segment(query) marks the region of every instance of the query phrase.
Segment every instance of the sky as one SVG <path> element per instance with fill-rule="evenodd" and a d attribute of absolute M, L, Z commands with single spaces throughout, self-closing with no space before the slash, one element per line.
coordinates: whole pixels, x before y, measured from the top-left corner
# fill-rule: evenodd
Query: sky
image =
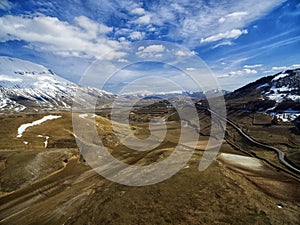
<path fill-rule="evenodd" d="M 168 42 L 182 46 L 184 50 L 176 51 L 182 55 L 194 55 L 202 59 L 203 61 L 215 75 L 223 90 L 233 90 L 261 77 L 274 74 L 287 69 L 300 67 L 300 0 L 243 0 L 239 1 L 233 0 L 144 0 L 140 1 L 130 0 L 25 0 L 0 0 L 0 55 L 18 58 L 41 64 L 49 68 L 57 74 L 77 84 L 91 64 L 96 60 L 126 60 L 126 53 L 125 48 L 139 41 L 152 40 Z M 119 73 L 119 83 L 114 84 L 115 90 L 121 87 L 124 82 L 128 77 L 128 72 L 139 73 L 149 73 L 149 67 L 138 66 Z M 152 65 L 150 71 L 157 74 L 167 74 L 174 77 L 174 69 L 168 70 L 164 67 Z M 161 52 L 165 51 L 164 44 L 157 44 L 156 47 L 161 47 Z M 146 51 L 153 51 L 160 52 L 155 48 Z"/>

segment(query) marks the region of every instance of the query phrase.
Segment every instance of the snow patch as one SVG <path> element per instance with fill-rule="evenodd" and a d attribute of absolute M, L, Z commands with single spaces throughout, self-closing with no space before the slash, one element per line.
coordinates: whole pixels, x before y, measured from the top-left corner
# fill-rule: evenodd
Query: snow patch
<path fill-rule="evenodd" d="M 17 78 L 16 78 L 4 75 L 0 75 L 0 81 L 16 82 L 21 82 L 22 80 L 23 79 Z"/>
<path fill-rule="evenodd" d="M 275 115 L 276 117 L 277 118 L 284 122 L 289 122 L 295 120 L 299 115 L 300 117 L 300 113 L 293 114 L 291 113 L 278 113 Z"/>
<path fill-rule="evenodd" d="M 259 170 L 263 165 L 263 164 L 260 160 L 251 157 L 238 155 L 226 153 L 222 153 L 217 157 L 221 160 L 233 165 L 239 166 L 243 168 L 248 168 L 255 169 Z"/>
<path fill-rule="evenodd" d="M 84 118 L 88 117 L 88 114 L 80 114 L 79 116 L 80 118 Z"/>
<path fill-rule="evenodd" d="M 260 85 L 257 87 L 255 88 L 258 89 L 265 87 L 267 87 L 271 86 L 267 83 Z"/>
<path fill-rule="evenodd" d="M 300 96 L 298 95 L 294 95 L 290 94 L 293 90 L 297 90 L 295 88 L 291 88 L 286 86 L 283 86 L 278 88 L 274 86 L 272 86 L 272 87 L 268 93 L 266 93 L 266 96 L 271 100 L 275 100 L 277 102 L 281 102 L 286 99 L 290 99 L 294 101 L 296 101 L 300 100 Z"/>
<path fill-rule="evenodd" d="M 0 103 L 0 109 L 1 109 L 7 106 L 9 104 L 7 104 L 9 101 L 9 99 L 2 99 L 2 101 Z"/>
<path fill-rule="evenodd" d="M 278 203 L 277 208 L 282 209 L 283 207 L 280 203 L 279 205 Z"/>
<path fill-rule="evenodd" d="M 273 78 L 272 81 L 275 81 L 285 77 L 289 75 L 288 73 L 282 73 L 278 75 Z"/>
<path fill-rule="evenodd" d="M 52 115 L 48 115 L 46 116 L 45 116 L 41 119 L 31 122 L 33 123 L 22 124 L 18 129 L 18 133 L 17 137 L 20 138 L 27 128 L 38 125 L 48 120 L 51 120 L 60 118 L 61 116 Z"/>
<path fill-rule="evenodd" d="M 49 136 L 45 136 L 44 147 L 45 148 L 47 148 Z"/>

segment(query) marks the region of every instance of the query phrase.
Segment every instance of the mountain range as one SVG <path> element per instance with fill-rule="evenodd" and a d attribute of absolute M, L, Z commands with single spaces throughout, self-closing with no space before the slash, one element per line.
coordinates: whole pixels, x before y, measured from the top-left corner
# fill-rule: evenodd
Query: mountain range
<path fill-rule="evenodd" d="M 11 112 L 49 110 L 70 110 L 75 99 L 75 93 L 79 90 L 89 95 L 98 97 L 103 105 L 111 103 L 116 96 L 114 94 L 95 88 L 81 86 L 66 80 L 57 75 L 49 69 L 41 65 L 15 58 L 0 56 L 0 112 Z M 300 115 L 300 69 L 294 69 L 278 73 L 274 75 L 261 78 L 238 89 L 233 92 L 222 91 L 225 96 L 227 106 L 229 110 L 244 110 L 256 112 L 261 112 L 277 116 L 284 121 L 293 120 Z M 175 98 L 179 96 L 188 96 L 195 100 L 200 99 L 204 99 L 206 93 L 200 92 L 152 93 L 146 92 L 144 93 L 135 93 L 122 96 L 126 99 L 144 98 L 145 100 L 150 99 L 158 99 L 162 98 L 166 99 Z"/>

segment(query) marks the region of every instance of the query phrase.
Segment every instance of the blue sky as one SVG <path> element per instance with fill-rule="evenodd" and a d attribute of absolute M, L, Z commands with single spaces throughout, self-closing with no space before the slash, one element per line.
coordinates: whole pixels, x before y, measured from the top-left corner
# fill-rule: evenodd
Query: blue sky
<path fill-rule="evenodd" d="M 123 57 L 121 49 L 124 45 L 143 40 L 155 40 L 166 41 L 182 45 L 203 60 L 215 74 L 223 89 L 232 90 L 260 77 L 276 73 L 285 69 L 300 67 L 300 0 L 245 0 L 241 1 L 231 0 L 224 1 L 192 0 L 150 0 L 146 1 L 122 0 L 54 0 L 50 1 L 42 0 L 0 0 L 0 54 L 23 59 L 45 65 L 66 79 L 77 82 L 90 64 L 96 59 L 101 59 L 109 53 L 112 59 Z"/>

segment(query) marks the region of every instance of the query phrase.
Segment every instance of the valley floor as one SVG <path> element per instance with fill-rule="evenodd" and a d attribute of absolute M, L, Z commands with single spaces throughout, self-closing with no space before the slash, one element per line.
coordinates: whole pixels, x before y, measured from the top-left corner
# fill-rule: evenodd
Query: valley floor
<path fill-rule="evenodd" d="M 141 187 L 131 187 L 111 182 L 101 176 L 89 167 L 80 155 L 76 145 L 72 147 L 69 143 L 74 143 L 71 124 L 71 113 L 58 113 L 63 117 L 27 129 L 21 138 L 17 138 L 17 129 L 21 124 L 28 123 L 43 117 L 45 115 L 36 115 L 2 116 L 1 120 L 10 126 L 0 129 L 2 133 L 0 156 L 0 224 L 142 224 L 297 224 L 299 219 L 300 195 L 299 191 L 300 183 L 296 178 L 271 166 L 265 162 L 233 149 L 231 144 L 224 143 L 218 156 L 207 170 L 201 172 L 197 169 L 208 140 L 204 125 L 196 150 L 187 165 L 176 174 L 167 180 L 153 185 Z M 99 124 L 99 136 L 107 134 L 105 144 L 111 147 L 113 156 L 121 160 L 132 164 L 141 165 L 154 163 L 167 157 L 178 140 L 176 123 L 171 121 L 168 125 L 170 130 L 161 148 L 153 151 L 141 153 L 132 152 L 120 146 L 111 146 L 115 139 L 109 135 L 111 131 L 109 121 L 103 117 L 98 117 L 94 120 Z M 136 135 L 145 136 L 143 127 L 135 127 Z M 45 136 L 49 136 L 49 143 L 46 149 L 43 144 Z M 231 135 L 235 138 L 235 143 L 239 144 L 239 140 L 232 131 Z M 91 121 L 90 116 L 84 116 L 83 120 Z"/>

